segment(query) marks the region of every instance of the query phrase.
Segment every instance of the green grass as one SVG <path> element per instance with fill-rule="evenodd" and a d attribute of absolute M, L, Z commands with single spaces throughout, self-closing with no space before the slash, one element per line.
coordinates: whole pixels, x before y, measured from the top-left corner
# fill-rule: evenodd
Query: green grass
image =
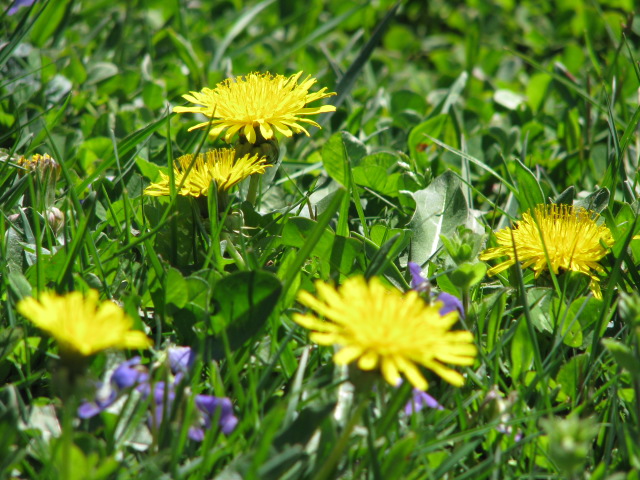
<path fill-rule="evenodd" d="M 637 479 L 640 468 L 640 344 L 640 242 L 631 239 L 638 234 L 639 156 L 640 19 L 631 0 L 510 2 L 334 1 L 191 2 L 142 0 L 129 2 L 42 1 L 11 16 L 0 13 L 0 478 L 139 479 L 465 479 L 548 478 Z M 291 317 L 303 308 L 295 299 L 299 289 L 313 291 L 315 279 L 339 282 L 356 275 L 383 276 L 391 287 L 409 289 L 408 260 L 423 264 L 434 289 L 459 295 L 468 309 L 461 327 L 472 331 L 480 354 L 458 389 L 426 371 L 431 393 L 444 407 L 407 415 L 402 412 L 412 393 L 408 383 L 397 389 L 378 381 L 368 392 L 350 388 L 355 372 L 333 365 L 331 347 L 317 347 Z M 186 438 L 194 406 L 175 407 L 157 429 L 149 430 L 146 419 L 150 401 L 135 396 L 89 420 L 77 420 L 71 399 L 63 401 L 57 389 L 58 346 L 15 311 L 19 299 L 49 289 L 60 293 L 91 288 L 120 303 L 154 341 L 154 349 L 140 353 L 158 381 L 166 377 L 162 354 L 169 344 L 192 346 L 199 356 L 183 391 L 230 397 L 240 424 L 228 437 L 212 428 L 201 443 Z M 318 116 L 322 129 L 280 140 L 283 162 L 262 185 L 257 207 L 243 201 L 243 188 L 231 195 L 229 208 L 220 216 L 213 196 L 203 203 L 179 196 L 152 198 L 141 193 L 177 156 L 225 144 L 188 131 L 196 116 L 171 114 L 183 94 L 256 70 L 289 75 L 301 70 L 338 95 L 328 100 L 338 111 Z M 530 208 L 549 200 L 582 205 L 599 212 L 616 242 L 603 261 L 602 300 L 593 299 L 583 278 L 563 274 L 534 276 L 532 270 L 515 267 L 489 278 L 477 253 L 496 242 L 491 232 L 511 224 Z M 48 222 L 42 182 L 17 170 L 17 158 L 48 152 L 62 167 L 53 204 L 65 217 L 58 231 Z M 109 369 L 135 353 L 98 354 L 87 367 L 87 383 L 104 378 Z M 455 254 L 464 245 L 471 253 L 461 261 Z"/>

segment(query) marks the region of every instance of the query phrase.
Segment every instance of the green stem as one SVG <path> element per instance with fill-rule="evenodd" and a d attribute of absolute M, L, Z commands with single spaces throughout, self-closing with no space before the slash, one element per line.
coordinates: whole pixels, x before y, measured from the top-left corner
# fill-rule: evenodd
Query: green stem
<path fill-rule="evenodd" d="M 250 181 L 246 199 L 248 202 L 255 206 L 255 204 L 257 197 L 258 190 L 260 179 L 260 175 L 254 174 L 250 176 Z"/>
<path fill-rule="evenodd" d="M 359 422 L 364 410 L 369 403 L 369 397 L 366 395 L 361 395 L 360 401 L 353 411 L 353 413 L 349 421 L 345 427 L 342 433 L 322 467 L 313 478 L 313 480 L 325 480 L 332 477 L 331 476 L 334 470 L 346 449 L 352 432 L 357 423 Z"/>
<path fill-rule="evenodd" d="M 72 467 L 71 462 L 71 453 L 73 433 L 73 427 L 72 423 L 74 414 L 73 409 L 72 402 L 66 402 L 63 406 L 62 431 L 62 455 L 61 474 L 61 478 L 71 478 L 71 471 Z"/>
<path fill-rule="evenodd" d="M 222 239 L 227 241 L 227 251 L 241 270 L 246 269 L 246 265 L 242 257 L 234 245 L 229 235 L 224 232 L 221 236 Z"/>

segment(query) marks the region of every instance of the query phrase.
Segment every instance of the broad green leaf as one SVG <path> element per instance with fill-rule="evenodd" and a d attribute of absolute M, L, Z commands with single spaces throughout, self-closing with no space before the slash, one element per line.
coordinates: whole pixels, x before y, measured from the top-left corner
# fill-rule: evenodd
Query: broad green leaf
<path fill-rule="evenodd" d="M 342 185 L 347 185 L 346 177 L 348 169 L 358 165 L 360 161 L 366 154 L 366 148 L 362 142 L 348 132 L 338 132 L 331 136 L 322 149 L 322 158 L 323 164 L 329 176 Z"/>
<path fill-rule="evenodd" d="M 93 85 L 115 76 L 119 73 L 118 67 L 114 64 L 110 62 L 96 62 L 89 65 L 87 69 L 87 85 Z"/>
<path fill-rule="evenodd" d="M 470 222 L 469 211 L 462 189 L 460 180 L 451 171 L 447 171 L 432 182 L 426 189 L 420 190 L 412 194 L 416 204 L 416 210 L 408 226 L 413 232 L 411 243 L 411 260 L 419 264 L 423 264 L 435 254 L 441 245 L 440 235 L 450 236 L 454 234 L 459 226 L 466 225 Z"/>
<path fill-rule="evenodd" d="M 512 380 L 519 379 L 521 375 L 527 372 L 533 364 L 534 356 L 534 346 L 531 340 L 525 319 L 522 318 L 516 330 L 511 342 L 511 369 L 510 371 Z"/>
<path fill-rule="evenodd" d="M 577 304 L 573 310 L 567 307 L 561 299 L 555 298 L 551 301 L 550 310 L 548 314 L 550 318 L 555 319 L 555 330 L 557 334 L 561 335 L 564 344 L 575 348 L 581 346 L 583 341 L 583 328 L 575 312 L 580 308 Z M 584 299 L 578 301 L 584 304 Z"/>
<path fill-rule="evenodd" d="M 390 107 L 393 114 L 407 110 L 411 110 L 423 115 L 427 109 L 427 103 L 424 97 L 410 90 L 399 90 L 392 93 L 391 98 Z"/>
<path fill-rule="evenodd" d="M 547 93 L 547 89 L 551 81 L 551 77 L 545 73 L 535 73 L 530 77 L 526 87 L 527 101 L 533 112 L 537 112 L 540 107 L 544 105 L 544 101 L 548 98 Z"/>
<path fill-rule="evenodd" d="M 355 257 L 361 249 L 361 244 L 356 239 L 344 237 L 334 234 L 329 228 L 325 229 L 317 243 L 312 250 L 312 255 L 318 257 L 321 261 L 326 262 L 333 268 L 344 274 L 349 274 Z M 290 246 L 300 248 L 304 246 L 317 224 L 315 221 L 302 217 L 292 217 L 286 222 L 282 232 L 282 244 Z"/>
<path fill-rule="evenodd" d="M 570 186 L 559 194 L 553 202 L 553 203 L 560 204 L 573 205 L 575 197 L 575 186 Z"/>
<path fill-rule="evenodd" d="M 610 191 L 606 188 L 601 188 L 589 195 L 585 198 L 577 200 L 575 203 L 575 207 L 582 207 L 588 210 L 595 211 L 593 212 L 601 213 L 608 205 L 610 197 Z"/>
<path fill-rule="evenodd" d="M 515 110 L 525 101 L 525 97 L 522 95 L 507 89 L 499 89 L 494 92 L 493 98 L 496 103 L 509 110 Z"/>
<path fill-rule="evenodd" d="M 464 263 L 456 267 L 454 271 L 448 274 L 449 278 L 454 285 L 464 291 L 480 282 L 485 276 L 487 269 L 487 265 L 481 261 L 477 263 Z"/>
<path fill-rule="evenodd" d="M 156 110 L 162 108 L 164 104 L 166 95 L 162 86 L 155 82 L 148 81 L 144 84 L 142 92 L 142 96 L 144 103 L 149 109 Z"/>
<path fill-rule="evenodd" d="M 427 120 L 413 128 L 409 134 L 408 145 L 411 157 L 425 166 L 430 163 L 430 156 L 432 155 L 433 143 L 429 138 L 430 137 L 441 139 L 444 143 L 457 147 L 458 141 L 453 123 L 450 116 L 446 114 L 440 114 Z"/>
<path fill-rule="evenodd" d="M 550 288 L 534 287 L 526 291 L 527 301 L 530 308 L 532 322 L 538 331 L 543 331 L 551 334 L 554 330 L 554 326 L 549 313 L 550 305 L 554 295 L 554 291 Z"/>
<path fill-rule="evenodd" d="M 31 296 L 32 292 L 32 286 L 24 275 L 19 271 L 11 271 L 8 276 L 8 280 L 9 287 L 12 291 L 15 296 L 19 299 Z"/>
<path fill-rule="evenodd" d="M 217 308 L 217 313 L 210 319 L 213 332 L 217 337 L 214 341 L 214 354 L 224 354 L 224 347 L 220 337 L 221 331 L 225 331 L 232 351 L 242 345 L 248 340 L 258 334 L 269 317 L 275 306 L 282 290 L 282 285 L 275 275 L 261 271 L 244 271 L 231 274 L 218 281 L 214 288 L 212 298 Z"/>
<path fill-rule="evenodd" d="M 187 303 L 189 296 L 187 282 L 179 271 L 173 267 L 167 270 L 165 292 L 166 296 L 165 301 L 165 305 L 172 304 L 178 308 L 183 308 Z"/>
<path fill-rule="evenodd" d="M 407 242 L 404 246 L 408 244 L 409 237 L 408 235 L 410 231 L 398 228 L 390 228 L 385 225 L 380 224 L 376 224 L 371 227 L 369 231 L 369 239 L 378 246 L 381 246 L 387 242 L 393 237 L 398 234 L 404 235 L 404 241 Z"/>
<path fill-rule="evenodd" d="M 50 1 L 47 5 L 45 9 L 33 25 L 31 29 L 30 37 L 33 44 L 39 47 L 43 47 L 54 34 L 63 20 L 68 6 L 71 3 L 70 0 L 62 0 L 60 1 Z"/>
<path fill-rule="evenodd" d="M 575 400 L 586 375 L 588 372 L 588 355 L 584 354 L 580 354 L 569 359 L 561 368 L 556 378 L 556 382 L 560 386 L 562 394 L 564 394 L 564 398 L 559 398 L 560 401 L 566 401 L 566 399 Z"/>
<path fill-rule="evenodd" d="M 572 302 L 568 309 L 569 317 L 578 318 L 582 331 L 586 331 L 600 316 L 603 306 L 603 302 L 591 296 L 589 297 L 579 297 Z"/>
<path fill-rule="evenodd" d="M 104 137 L 95 137 L 83 142 L 80 146 L 78 154 L 78 160 L 84 171 L 89 172 L 94 170 L 94 165 L 100 162 L 113 153 L 113 144 L 110 138 Z"/>
<path fill-rule="evenodd" d="M 393 170 L 397 170 L 398 157 L 390 153 L 384 152 L 363 157 L 358 166 L 353 167 L 353 177 L 356 184 L 364 187 L 368 187 L 381 194 L 396 197 L 399 193 L 400 180 L 402 173 Z"/>
<path fill-rule="evenodd" d="M 524 165 L 519 159 L 516 159 L 514 163 L 516 168 L 515 176 L 516 176 L 518 189 L 516 196 L 521 207 L 521 211 L 533 210 L 536 206 L 545 203 L 545 198 L 541 187 L 537 179 L 531 170 Z"/>
<path fill-rule="evenodd" d="M 160 179 L 159 172 L 163 172 L 167 170 L 163 169 L 154 163 L 150 162 L 139 156 L 136 156 L 136 164 L 142 175 L 147 178 L 152 182 L 154 182 Z"/>

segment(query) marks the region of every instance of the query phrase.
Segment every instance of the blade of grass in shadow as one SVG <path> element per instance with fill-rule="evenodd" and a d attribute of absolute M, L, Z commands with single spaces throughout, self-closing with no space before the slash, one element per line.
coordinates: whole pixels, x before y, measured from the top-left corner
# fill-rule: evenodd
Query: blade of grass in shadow
<path fill-rule="evenodd" d="M 304 245 L 297 253 L 293 261 L 289 266 L 286 272 L 282 275 L 283 279 L 283 290 L 280 298 L 286 298 L 288 291 L 294 282 L 296 275 L 298 275 L 302 267 L 309 257 L 314 248 L 322 236 L 326 228 L 336 212 L 337 212 L 345 194 L 345 190 L 341 188 L 334 193 L 327 208 L 319 217 L 316 225 L 306 240 Z"/>
<path fill-rule="evenodd" d="M 131 134 L 123 139 L 118 147 L 118 153 L 122 158 L 148 138 L 152 134 L 166 122 L 167 122 L 172 114 L 169 113 L 147 126 Z M 103 172 L 112 167 L 115 162 L 115 151 L 111 155 L 98 164 L 97 168 L 83 181 L 75 187 L 76 194 L 85 192 L 89 185 L 99 177 Z"/>
<path fill-rule="evenodd" d="M 220 69 L 220 62 L 229 47 L 236 37 L 242 33 L 253 21 L 256 16 L 266 8 L 275 2 L 275 0 L 265 0 L 244 11 L 234 23 L 220 43 L 219 43 L 212 61 L 210 65 L 210 69 L 215 71 Z"/>
<path fill-rule="evenodd" d="M 333 104 L 337 108 L 342 104 L 350 93 L 356 80 L 375 48 L 381 41 L 383 36 L 394 17 L 402 1 L 398 1 L 389 11 L 382 20 L 376 27 L 371 37 L 359 52 L 358 55 L 342 77 L 336 86 L 337 97 Z M 325 125 L 329 120 L 331 113 L 324 116 L 320 124 Z"/>
<path fill-rule="evenodd" d="M 436 138 L 425 134 L 425 137 L 434 143 L 443 148 L 478 166 L 492 175 L 506 186 L 510 192 L 517 193 L 518 191 L 515 186 L 490 167 L 483 162 L 468 154 L 451 146 L 448 145 Z"/>
<path fill-rule="evenodd" d="M 31 15 L 24 15 L 8 41 L 0 51 L 0 70 L 8 60 L 13 51 L 21 44 L 23 39 L 30 31 L 48 5 L 50 0 L 46 0 L 40 4 L 41 6 L 29 24 L 28 21 Z M 2 15 L 0 19 L 1 20 L 5 17 Z M 32 7 L 33 10 L 38 7 Z"/>
<path fill-rule="evenodd" d="M 610 137 L 614 147 L 615 156 L 612 162 L 610 162 L 603 179 L 602 184 L 605 188 L 608 188 L 611 193 L 609 200 L 609 207 L 613 207 L 616 195 L 616 192 L 619 179 L 625 180 L 625 173 L 624 168 L 623 155 L 616 129 L 616 124 L 613 112 L 613 105 L 606 91 L 604 91 L 608 106 L 607 111 L 607 124 L 609 129 Z M 627 197 L 627 201 L 632 202 L 636 199 Z M 623 194 L 628 193 L 623 188 Z"/>
<path fill-rule="evenodd" d="M 67 248 L 67 253 L 64 264 L 56 280 L 56 285 L 61 286 L 63 282 L 68 276 L 72 267 L 76 262 L 77 258 L 80 253 L 81 248 L 89 231 L 89 223 L 93 216 L 93 215 L 97 201 L 95 192 L 85 200 L 85 205 L 89 206 L 88 210 L 80 220 L 80 223 L 71 243 Z M 70 288 L 73 289 L 73 281 L 69 276 Z M 90 239 L 89 243 L 93 243 Z"/>
<path fill-rule="evenodd" d="M 344 195 L 341 205 L 339 209 L 338 220 L 336 231 L 336 234 L 347 237 L 349 234 L 349 228 L 348 223 L 350 199 L 350 195 Z M 345 160 L 343 165 L 343 169 L 345 181 L 344 189 L 348 192 L 357 189 L 353 181 L 350 157 L 344 141 L 342 144 Z"/>
<path fill-rule="evenodd" d="M 290 57 L 296 51 L 314 42 L 319 38 L 335 29 L 339 25 L 364 7 L 364 4 L 353 8 L 346 12 L 338 16 L 333 18 L 316 29 L 308 35 L 280 54 L 281 55 L 274 60 L 274 63 L 278 63 Z"/>
<path fill-rule="evenodd" d="M 599 110 L 604 113 L 607 109 L 593 98 L 583 89 L 579 88 L 576 84 L 565 77 L 553 71 L 549 71 L 540 64 L 529 57 L 517 51 L 505 46 L 505 50 L 518 57 L 541 72 L 550 76 L 555 80 L 574 92 Z"/>
<path fill-rule="evenodd" d="M 405 248 L 406 244 L 403 240 L 403 238 L 399 232 L 379 247 L 372 259 L 364 274 L 367 279 L 377 275 L 383 274 L 388 268 L 392 269 L 393 274 L 389 275 L 407 291 L 410 287 L 393 261 L 399 254 L 401 250 Z M 356 235 L 354 235 L 376 248 L 378 248 L 376 244 L 367 238 Z"/>
<path fill-rule="evenodd" d="M 88 223 L 88 216 L 91 216 L 95 207 L 96 198 L 84 200 L 89 200 L 88 204 L 90 207 L 89 211 L 86 215 L 81 204 L 76 191 L 73 187 L 73 182 L 68 167 L 63 160 L 57 163 L 61 169 L 62 175 L 67 184 L 68 188 L 67 192 L 71 199 L 72 207 L 75 214 L 77 214 L 80 222 L 85 228 Z M 99 273 L 103 280 L 106 279 L 98 251 L 92 236 L 88 234 L 87 239 L 87 247 L 95 263 Z M 44 125 L 44 129 L 49 140 L 50 147 L 54 157 L 60 159 L 62 157 L 46 125 Z M 72 266 L 69 262 L 71 257 L 67 256 L 65 264 L 56 282 L 59 286 L 68 272 L 64 272 Z M 86 232 L 80 234 L 81 228 L 79 227 L 73 234 L 74 241 L 84 236 Z M 108 282 L 104 281 L 103 286 L 108 296 L 111 297 L 110 287 Z M 73 256 L 78 255 L 76 251 Z"/>
<path fill-rule="evenodd" d="M 536 370 L 536 375 L 527 386 L 528 392 L 534 392 L 538 383 L 543 379 L 543 374 L 544 370 L 541 353 L 528 299 L 527 298 L 523 275 L 518 256 L 517 249 L 514 248 L 514 258 L 515 262 L 514 267 L 516 275 L 518 296 L 520 297 L 520 303 L 522 307 L 525 320 L 531 343 L 533 345 L 534 363 Z M 551 410 L 551 403 L 549 395 L 544 395 L 545 405 L 547 409 Z M 512 243 L 515 245 L 515 240 L 513 237 L 513 230 L 511 230 Z M 556 286 L 556 290 L 558 290 L 557 282 L 554 276 L 553 279 Z M 548 256 L 545 248 L 545 253 L 548 262 Z"/>
<path fill-rule="evenodd" d="M 356 209 L 360 223 L 362 227 L 364 236 L 369 238 L 369 230 L 364 213 L 361 200 L 358 189 L 353 176 L 353 171 L 349 166 L 349 180 L 351 187 L 352 200 Z"/>

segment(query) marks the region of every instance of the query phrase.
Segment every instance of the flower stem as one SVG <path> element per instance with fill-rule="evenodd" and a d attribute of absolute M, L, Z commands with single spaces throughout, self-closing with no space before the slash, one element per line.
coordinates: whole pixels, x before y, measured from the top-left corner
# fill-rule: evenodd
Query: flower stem
<path fill-rule="evenodd" d="M 313 478 L 313 480 L 325 480 L 332 477 L 331 476 L 334 470 L 346 449 L 352 432 L 357 423 L 359 422 L 364 410 L 369 403 L 369 397 L 366 395 L 360 395 L 360 401 L 354 409 L 352 415 L 339 438 L 321 469 L 316 474 Z"/>
<path fill-rule="evenodd" d="M 260 179 L 260 175 L 256 174 L 250 175 L 250 181 L 246 199 L 248 202 L 255 206 L 258 190 Z"/>

